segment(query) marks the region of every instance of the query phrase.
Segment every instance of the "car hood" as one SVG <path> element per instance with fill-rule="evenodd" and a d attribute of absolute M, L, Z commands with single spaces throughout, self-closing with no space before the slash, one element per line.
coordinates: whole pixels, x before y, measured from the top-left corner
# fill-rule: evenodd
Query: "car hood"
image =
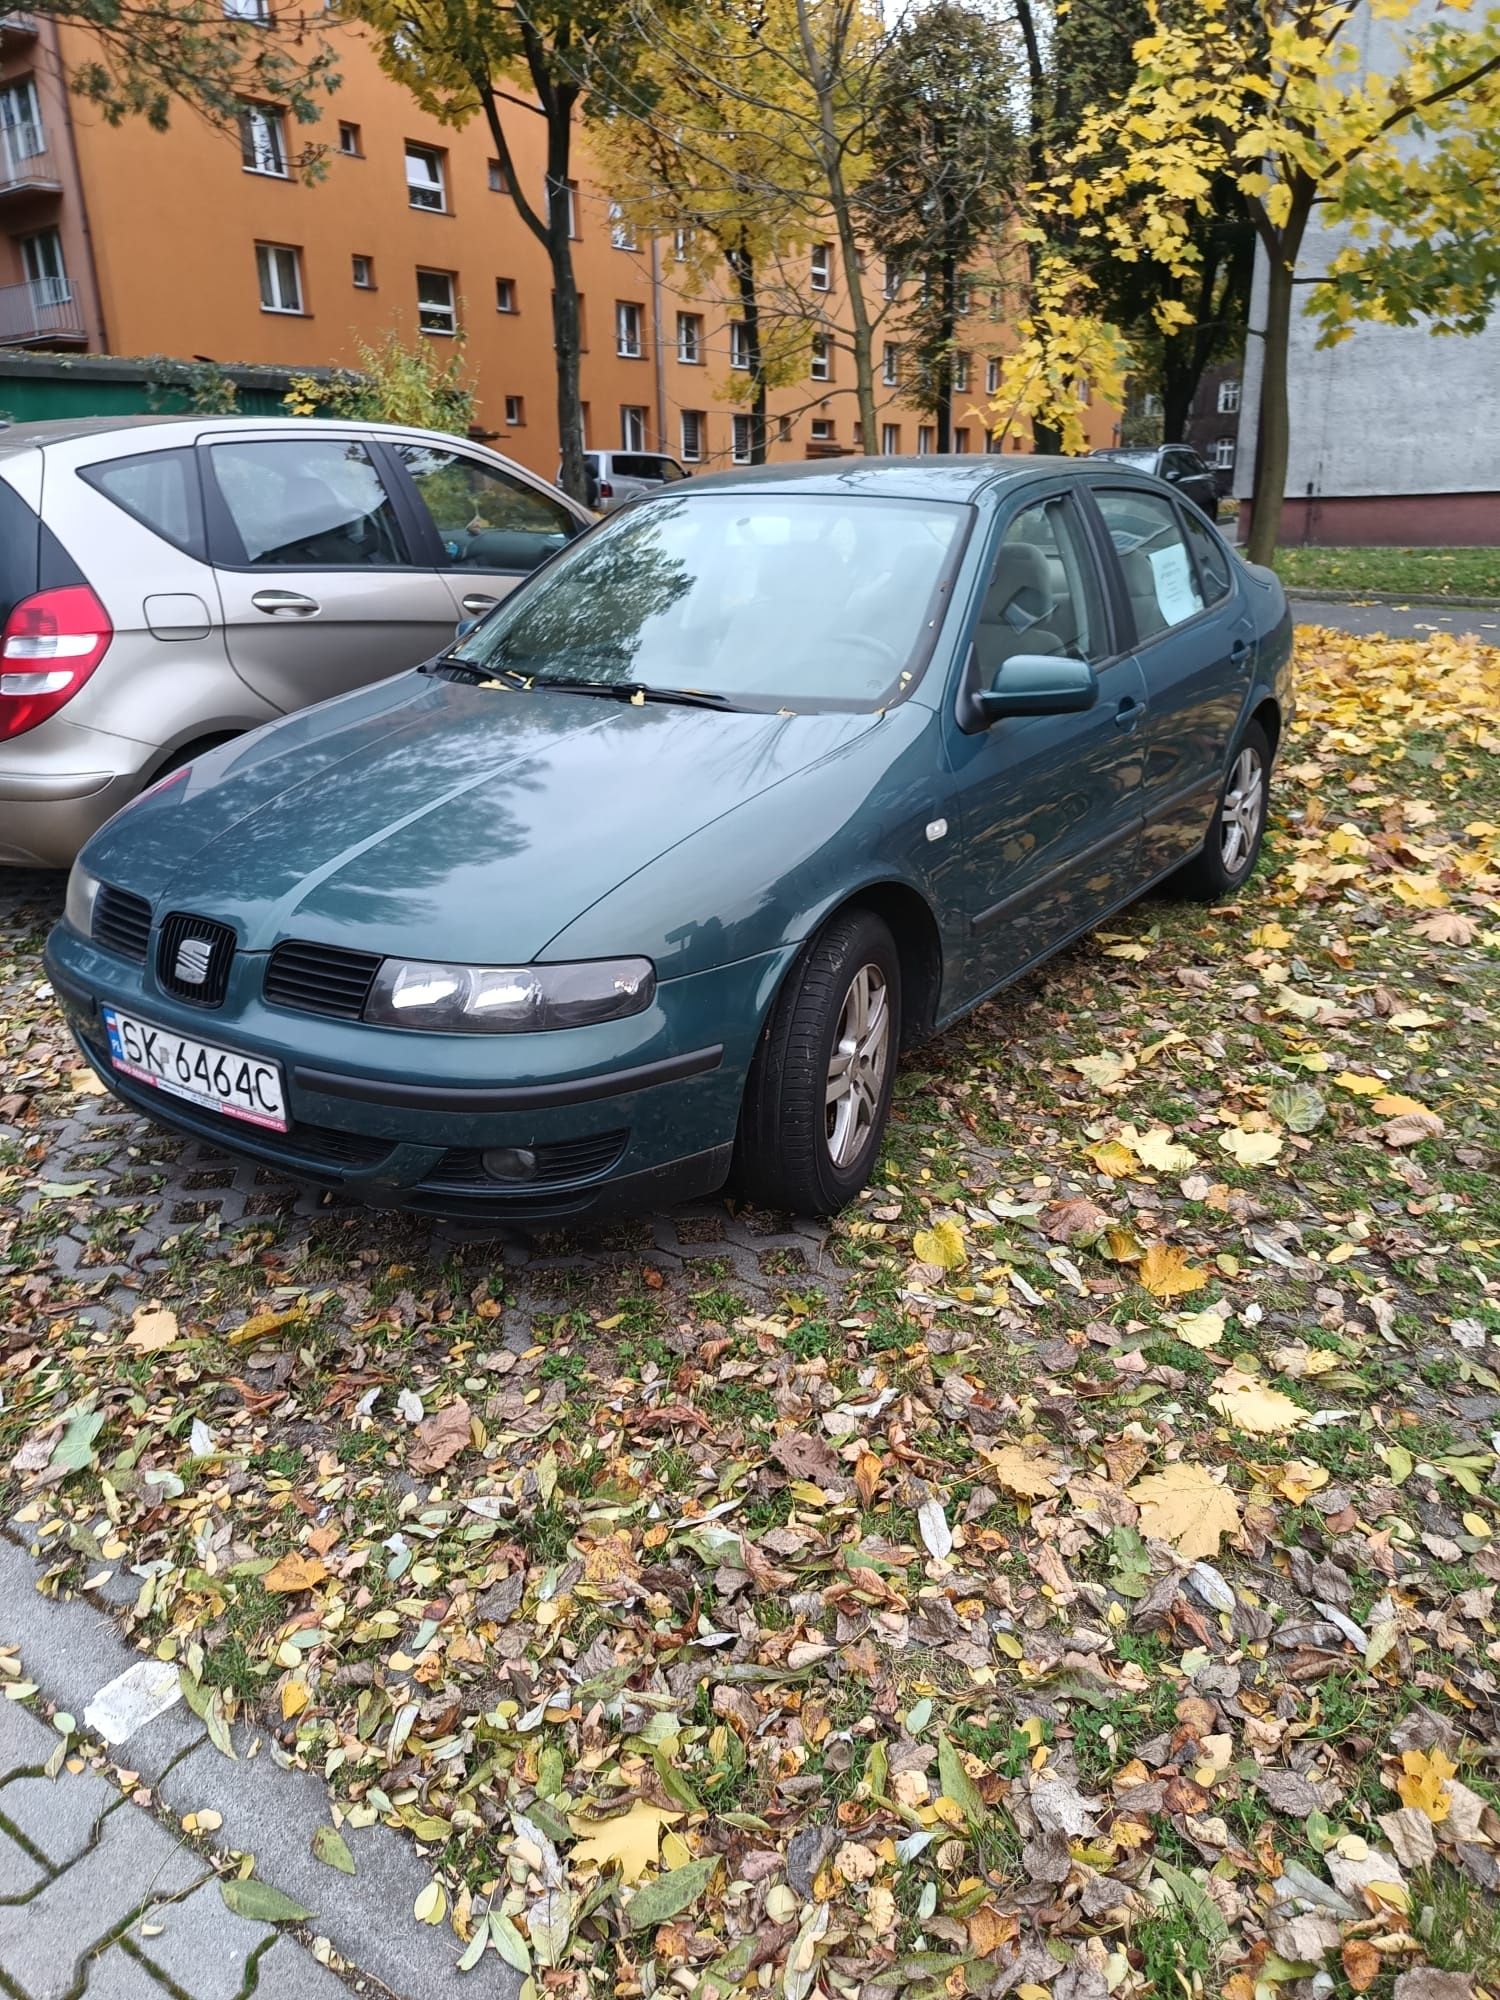
<path fill-rule="evenodd" d="M 599 698 L 548 690 L 509 691 L 411 674 L 285 719 L 204 757 L 109 822 L 85 849 L 84 864 L 97 875 L 165 906 L 232 922 L 251 951 L 296 936 L 394 955 L 495 963 L 529 961 L 591 905 L 694 832 L 876 726 L 874 715 L 760 715 Z"/>

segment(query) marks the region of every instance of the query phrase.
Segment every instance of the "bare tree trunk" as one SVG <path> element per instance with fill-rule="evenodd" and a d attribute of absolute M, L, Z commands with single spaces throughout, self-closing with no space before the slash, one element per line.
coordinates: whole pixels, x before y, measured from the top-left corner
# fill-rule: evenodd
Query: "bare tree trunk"
<path fill-rule="evenodd" d="M 1046 178 L 1048 163 L 1048 129 L 1050 117 L 1048 78 L 1039 35 L 1030 0 L 1015 0 L 1016 14 L 1026 52 L 1029 120 L 1028 165 L 1031 180 L 1038 184 Z M 1037 452 L 1056 453 L 1061 447 L 1061 433 L 1056 427 L 1038 418 L 1032 422 L 1033 444 Z M 1033 289 L 1043 246 L 1028 241 L 1025 246 L 1029 287 Z"/>
<path fill-rule="evenodd" d="M 945 257 L 939 275 L 939 329 L 941 337 L 933 380 L 936 450 L 940 455 L 952 450 L 953 350 L 956 335 L 957 303 L 957 268 L 953 258 Z"/>
<path fill-rule="evenodd" d="M 796 0 L 797 21 L 804 59 L 818 109 L 819 150 L 830 210 L 834 216 L 848 303 L 863 451 L 868 455 L 878 453 L 877 422 L 870 318 L 864 294 L 859 247 L 849 191 L 845 180 L 835 112 L 833 72 L 819 52 L 813 35 L 807 0 Z"/>
<path fill-rule="evenodd" d="M 735 285 L 741 320 L 745 330 L 745 344 L 752 384 L 752 396 L 749 408 L 751 440 L 750 463 L 758 465 L 767 463 L 767 394 L 761 341 L 760 308 L 754 259 L 742 236 L 739 245 L 725 254 Z"/>

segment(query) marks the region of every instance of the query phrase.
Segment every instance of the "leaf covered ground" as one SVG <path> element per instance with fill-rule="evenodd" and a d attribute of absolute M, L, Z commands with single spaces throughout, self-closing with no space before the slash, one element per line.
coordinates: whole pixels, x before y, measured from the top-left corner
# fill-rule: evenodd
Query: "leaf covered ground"
<path fill-rule="evenodd" d="M 1410 644 L 1301 633 L 1299 718 L 1282 754 L 1274 829 L 1251 888 L 1217 910 L 1153 898 L 908 1062 L 878 1183 L 820 1245 L 770 1251 L 752 1297 L 702 1212 L 698 1259 L 659 1259 L 649 1224 L 537 1246 L 529 1266 L 336 1205 L 303 1222 L 272 1206 L 218 1230 L 185 1225 L 122 1287 L 104 1217 L 71 1270 L 53 1261 L 58 1233 L 88 1218 L 91 1182 L 52 1178 L 48 1138 L 80 1087 L 22 921 L 1 944 L 0 1113 L 20 1134 L 0 1156 L 1 1451 L 10 1501 L 63 1587 L 128 1576 L 136 1640 L 175 1663 L 218 1738 L 240 1713 L 270 1721 L 287 1755 L 326 1776 L 338 1820 L 399 1824 L 431 1859 L 417 1918 L 453 1928 L 453 1951 L 483 1982 L 496 1952 L 544 1996 L 868 1996 L 1392 1995 L 1417 2000 L 1500 1994 L 1500 1086 L 1496 1066 L 1500 908 L 1500 654 L 1446 637 Z M 166 1141 L 135 1121 L 143 1209 Z"/>

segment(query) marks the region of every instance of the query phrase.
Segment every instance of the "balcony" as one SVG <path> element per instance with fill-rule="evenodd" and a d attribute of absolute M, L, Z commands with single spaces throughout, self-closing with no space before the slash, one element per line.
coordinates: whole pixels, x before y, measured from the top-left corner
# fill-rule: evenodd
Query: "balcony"
<path fill-rule="evenodd" d="M 56 164 L 48 150 L 45 132 L 38 123 L 22 123 L 0 128 L 0 202 L 23 196 L 60 193 L 61 185 Z"/>
<path fill-rule="evenodd" d="M 0 13 L 0 51 L 13 45 L 35 40 L 39 32 L 37 20 L 31 15 L 20 12 Z"/>
<path fill-rule="evenodd" d="M 66 277 L 36 279 L 20 284 L 0 287 L 0 347 L 87 345 L 87 335 L 82 316 Z"/>

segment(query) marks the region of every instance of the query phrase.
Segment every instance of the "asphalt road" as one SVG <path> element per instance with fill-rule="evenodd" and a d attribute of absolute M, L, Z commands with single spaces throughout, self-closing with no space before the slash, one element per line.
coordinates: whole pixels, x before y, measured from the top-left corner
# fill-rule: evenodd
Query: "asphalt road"
<path fill-rule="evenodd" d="M 1296 600 L 1292 605 L 1294 620 L 1300 624 L 1316 624 L 1359 635 L 1384 635 L 1401 638 L 1421 637 L 1433 632 L 1479 636 L 1486 644 L 1500 646 L 1500 609 L 1376 603 L 1342 603 Z"/>

